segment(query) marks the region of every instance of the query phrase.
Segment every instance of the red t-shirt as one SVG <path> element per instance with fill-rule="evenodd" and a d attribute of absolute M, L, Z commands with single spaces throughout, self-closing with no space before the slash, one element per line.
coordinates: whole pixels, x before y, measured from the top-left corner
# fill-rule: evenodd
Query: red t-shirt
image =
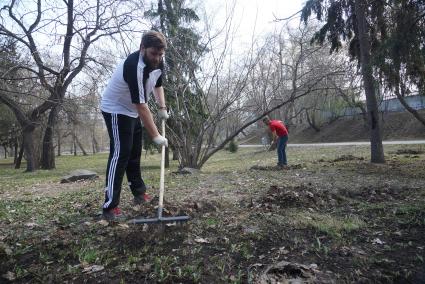
<path fill-rule="evenodd" d="M 270 120 L 269 127 L 272 132 L 276 131 L 276 134 L 280 137 L 288 135 L 288 132 L 285 126 L 282 121 L 276 120 Z"/>

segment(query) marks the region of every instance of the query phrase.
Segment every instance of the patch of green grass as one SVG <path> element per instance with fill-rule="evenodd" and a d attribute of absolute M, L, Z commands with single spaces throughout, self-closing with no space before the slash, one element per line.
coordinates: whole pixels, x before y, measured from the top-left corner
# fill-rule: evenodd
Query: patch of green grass
<path fill-rule="evenodd" d="M 28 273 L 28 271 L 24 268 L 18 265 L 15 268 L 15 272 L 14 270 L 16 277 L 16 279 L 19 279 L 25 277 Z"/>
<path fill-rule="evenodd" d="M 26 168 L 14 169 L 10 162 L 11 161 L 0 160 L 0 182 L 0 192 L 4 192 L 22 187 L 35 186 L 38 184 L 52 182 L 59 182 L 63 176 L 76 169 L 85 169 L 95 171 L 103 179 L 106 167 L 108 156 L 105 152 L 100 154 L 84 156 L 70 156 L 68 155 L 56 157 L 56 169 L 50 170 L 38 170 L 34 172 L 24 172 Z M 142 171 L 145 178 L 149 179 L 153 177 L 159 182 L 159 176 L 160 154 L 143 156 L 141 162 Z M 172 170 L 177 168 L 177 162 L 172 160 L 171 164 Z M 151 175 L 152 171 L 156 174 Z"/>
<path fill-rule="evenodd" d="M 133 255 L 129 255 L 127 258 L 127 263 L 130 265 L 138 263 L 141 259 L 139 256 Z"/>
<path fill-rule="evenodd" d="M 239 246 L 239 251 L 242 257 L 246 259 L 247 260 L 248 260 L 255 256 L 253 255 L 252 250 L 253 245 L 252 244 L 242 243 L 240 247 Z"/>
<path fill-rule="evenodd" d="M 408 202 L 404 203 L 384 202 L 380 203 L 361 203 L 359 207 L 360 211 L 370 212 L 374 212 L 375 214 L 379 214 L 380 218 L 384 219 L 388 219 L 392 222 L 397 222 L 402 225 L 425 226 L 425 204 L 422 200 L 422 202 L 412 203 Z"/>
<path fill-rule="evenodd" d="M 306 226 L 314 229 L 318 232 L 323 233 L 327 235 L 335 238 L 339 238 L 352 232 L 360 229 L 366 226 L 366 223 L 357 216 L 349 216 L 345 217 L 333 216 L 329 214 L 311 213 L 300 213 L 292 216 L 294 224 L 300 226 Z"/>
<path fill-rule="evenodd" d="M 229 277 L 230 283 L 235 284 L 239 284 L 244 282 L 242 282 L 244 274 L 243 270 L 239 269 L 238 269 L 237 273 L 234 275 L 230 275 Z"/>
<path fill-rule="evenodd" d="M 99 252 L 98 248 L 94 246 L 93 241 L 90 239 L 84 239 L 82 242 L 81 246 L 77 251 L 76 253 L 80 262 L 83 263 L 91 264 L 96 263 L 99 258 Z"/>
<path fill-rule="evenodd" d="M 157 282 L 165 282 L 170 281 L 172 282 L 177 279 L 191 279 L 195 282 L 199 282 L 202 274 L 202 270 L 200 265 L 195 263 L 189 264 L 182 264 L 180 259 L 176 256 L 168 255 L 163 255 L 159 256 L 155 256 L 153 260 L 153 270 L 155 278 Z"/>
<path fill-rule="evenodd" d="M 66 268 L 66 272 L 72 275 L 72 274 L 76 274 L 82 269 L 77 265 L 73 265 L 67 264 Z"/>
<path fill-rule="evenodd" d="M 418 204 L 404 204 L 393 209 L 394 216 L 396 217 L 399 223 L 400 224 L 404 225 L 421 226 L 425 226 L 425 203 L 420 203 Z"/>
<path fill-rule="evenodd" d="M 172 268 L 176 263 L 177 259 L 175 257 L 171 256 L 156 256 L 154 259 L 154 271 L 156 278 L 159 282 L 163 282 L 168 279 L 173 275 Z"/>
<path fill-rule="evenodd" d="M 51 261 L 51 256 L 47 253 L 44 251 L 40 251 L 39 254 L 39 258 L 41 262 L 45 263 Z"/>
<path fill-rule="evenodd" d="M 210 217 L 208 217 L 205 221 L 206 225 L 209 227 L 214 227 L 218 225 L 219 223 L 219 222 L 216 218 Z"/>
<path fill-rule="evenodd" d="M 226 257 L 219 255 L 221 256 L 213 256 L 211 260 L 212 260 L 212 262 L 216 267 L 221 274 L 224 275 L 226 274 L 226 272 L 229 268 L 229 261 Z"/>
<path fill-rule="evenodd" d="M 194 282 L 197 283 L 200 281 L 202 273 L 202 269 L 200 265 L 189 264 L 182 266 L 182 275 L 190 279 Z"/>
<path fill-rule="evenodd" d="M 34 248 L 30 245 L 27 245 L 19 243 L 19 245 L 16 245 L 16 246 L 13 252 L 15 256 L 21 255 L 25 255 L 23 254 L 30 253 L 33 249 Z"/>
<path fill-rule="evenodd" d="M 313 244 L 314 249 L 319 253 L 321 254 L 328 255 L 330 248 L 326 245 L 322 243 L 319 237 L 316 237 L 316 239 L 314 243 Z"/>
<path fill-rule="evenodd" d="M 36 222 L 38 225 L 43 224 L 52 217 L 52 212 L 56 212 L 59 208 L 56 198 L 49 198 L 40 198 L 29 200 L 4 200 L 0 202 L 0 214 L 6 218 L 13 221 L 23 221 L 27 223 L 32 222 Z M 56 215 L 61 214 L 60 210 Z"/>
<path fill-rule="evenodd" d="M 81 250 L 78 255 L 81 262 L 90 263 L 88 264 L 95 263 L 98 258 L 98 253 L 96 249 L 85 248 Z"/>
<path fill-rule="evenodd" d="M 358 209 L 361 211 L 386 211 L 393 206 L 392 205 L 392 204 L 384 202 L 376 203 L 364 202 L 360 202 L 358 205 Z"/>
<path fill-rule="evenodd" d="M 230 248 L 230 252 L 233 253 L 240 254 L 240 256 L 248 260 L 249 259 L 253 257 L 252 250 L 253 245 L 248 243 L 242 242 L 238 243 L 231 244 Z"/>
<path fill-rule="evenodd" d="M 10 200 L 1 200 L 0 203 L 0 213 L 1 219 L 8 219 L 12 221 L 18 220 L 21 219 L 26 216 L 32 216 L 31 211 L 34 210 L 33 206 L 32 201 Z"/>

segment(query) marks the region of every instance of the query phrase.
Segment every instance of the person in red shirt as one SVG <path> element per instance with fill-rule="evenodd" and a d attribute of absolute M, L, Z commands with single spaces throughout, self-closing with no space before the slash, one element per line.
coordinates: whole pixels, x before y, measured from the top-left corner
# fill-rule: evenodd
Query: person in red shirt
<path fill-rule="evenodd" d="M 273 142 L 275 143 L 277 142 L 278 165 L 279 167 L 283 167 L 287 166 L 286 149 L 286 147 L 288 139 L 288 131 L 286 127 L 282 121 L 278 120 L 272 120 L 267 116 L 263 117 L 263 121 L 269 128 L 272 133 L 273 137 Z"/>

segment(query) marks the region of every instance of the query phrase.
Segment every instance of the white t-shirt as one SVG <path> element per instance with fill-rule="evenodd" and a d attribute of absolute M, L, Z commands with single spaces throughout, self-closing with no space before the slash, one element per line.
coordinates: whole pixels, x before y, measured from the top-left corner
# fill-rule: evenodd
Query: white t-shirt
<path fill-rule="evenodd" d="M 147 103 L 154 88 L 162 86 L 163 63 L 159 69 L 149 70 L 140 54 L 140 50 L 131 54 L 119 64 L 108 82 L 107 86 L 103 93 L 100 107 L 101 111 L 109 113 L 121 114 L 136 118 L 138 115 L 135 104 Z"/>

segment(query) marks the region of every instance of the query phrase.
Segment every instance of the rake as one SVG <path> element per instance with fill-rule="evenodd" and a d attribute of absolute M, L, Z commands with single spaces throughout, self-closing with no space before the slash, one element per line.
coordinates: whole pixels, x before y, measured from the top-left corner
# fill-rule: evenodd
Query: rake
<path fill-rule="evenodd" d="M 130 221 L 130 223 L 137 224 L 165 223 L 184 222 L 189 221 L 189 216 L 184 215 L 182 216 L 176 216 L 164 217 L 162 216 L 163 212 L 163 208 L 164 186 L 165 164 L 165 147 L 166 146 L 162 145 L 161 156 L 161 164 L 160 177 L 159 200 L 157 214 L 157 218 L 150 218 L 134 219 Z M 161 121 L 162 130 L 162 134 L 165 138 L 165 120 Z"/>

